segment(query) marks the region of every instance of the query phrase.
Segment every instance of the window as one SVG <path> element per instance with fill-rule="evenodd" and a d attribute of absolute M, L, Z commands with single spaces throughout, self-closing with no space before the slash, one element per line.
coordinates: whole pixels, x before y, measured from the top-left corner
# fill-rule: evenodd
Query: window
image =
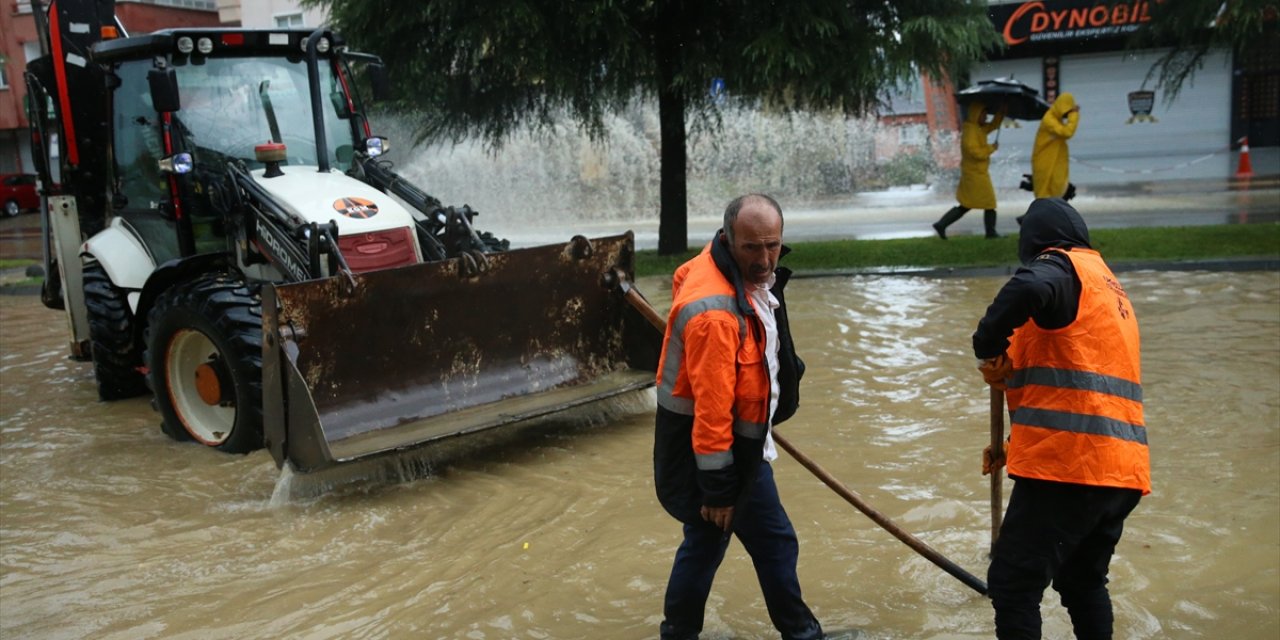
<path fill-rule="evenodd" d="M 7 59 L 0 57 L 0 90 L 8 89 L 9 85 L 6 68 L 7 66 Z"/>
<path fill-rule="evenodd" d="M 919 74 L 914 74 L 911 78 L 903 83 L 890 89 L 888 104 L 888 113 L 895 115 L 922 114 L 927 112 L 922 80 Z"/>
<path fill-rule="evenodd" d="M 27 41 L 22 43 L 25 62 L 29 63 L 37 58 L 41 56 L 40 45 L 39 41 Z"/>
<path fill-rule="evenodd" d="M 275 25 L 279 28 L 300 28 L 305 26 L 302 12 L 286 14 L 275 16 Z"/>

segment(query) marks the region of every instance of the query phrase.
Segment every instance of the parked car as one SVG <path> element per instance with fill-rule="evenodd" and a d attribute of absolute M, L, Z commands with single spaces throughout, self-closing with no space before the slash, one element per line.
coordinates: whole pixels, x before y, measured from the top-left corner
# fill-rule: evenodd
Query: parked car
<path fill-rule="evenodd" d="M 40 203 L 40 198 L 36 188 L 37 177 L 32 174 L 7 174 L 0 177 L 0 203 L 3 203 L 3 214 L 10 217 L 15 216 L 24 211 L 38 210 Z"/>

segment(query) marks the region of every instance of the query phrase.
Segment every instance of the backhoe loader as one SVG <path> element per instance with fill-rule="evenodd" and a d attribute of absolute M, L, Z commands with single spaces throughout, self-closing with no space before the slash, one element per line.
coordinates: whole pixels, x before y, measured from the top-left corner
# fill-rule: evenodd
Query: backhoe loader
<path fill-rule="evenodd" d="M 304 473 L 517 422 L 652 385 L 660 338 L 610 284 L 633 274 L 633 236 L 575 237 L 564 244 L 517 250 L 474 225 L 477 213 L 468 206 L 447 206 L 402 178 L 385 161 L 388 140 L 373 134 L 356 83 L 384 92 L 387 80 L 377 57 L 352 51 L 330 30 L 186 28 L 129 36 L 114 14 L 114 0 L 53 0 L 46 11 L 35 9 L 44 55 L 30 62 L 26 75 L 33 150 L 45 196 L 46 306 L 66 311 L 72 357 L 92 361 L 99 397 L 109 400 L 151 393 L 166 434 L 230 453 L 268 447 L 276 463 Z"/>

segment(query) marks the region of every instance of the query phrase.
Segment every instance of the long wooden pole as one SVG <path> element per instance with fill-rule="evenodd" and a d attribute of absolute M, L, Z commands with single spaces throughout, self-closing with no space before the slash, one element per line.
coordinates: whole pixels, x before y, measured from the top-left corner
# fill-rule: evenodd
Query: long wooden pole
<path fill-rule="evenodd" d="M 994 553 L 994 548 L 1001 528 L 1003 507 L 1002 492 L 1004 437 L 1004 394 L 1002 390 L 992 387 L 990 391 L 990 425 L 991 453 L 993 460 L 997 459 L 1002 461 L 1001 465 L 992 465 L 991 474 L 991 519 L 992 523 L 991 538 L 991 553 Z"/>
<path fill-rule="evenodd" d="M 810 458 L 801 452 L 787 439 L 775 429 L 771 432 L 774 441 L 814 475 L 830 488 L 877 524 L 928 560 L 982 595 L 987 595 L 987 586 L 985 582 L 971 574 L 913 535 L 902 528 L 872 506 Z"/>
<path fill-rule="evenodd" d="M 772 435 L 774 441 L 801 464 L 835 492 L 887 531 L 928 560 L 982 595 L 987 595 L 987 584 L 968 572 L 902 528 L 873 507 L 806 455 L 801 452 L 787 439 L 774 429 Z M 665 332 L 666 322 L 639 292 L 634 289 L 620 271 L 611 275 L 624 294 L 624 298 L 646 318 L 658 331 Z"/>

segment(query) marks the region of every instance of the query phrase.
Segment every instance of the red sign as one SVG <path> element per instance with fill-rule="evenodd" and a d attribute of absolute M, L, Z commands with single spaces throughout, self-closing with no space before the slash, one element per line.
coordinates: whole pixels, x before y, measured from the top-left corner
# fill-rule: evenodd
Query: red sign
<path fill-rule="evenodd" d="M 1040 42 L 1056 40 L 1072 40 L 1125 35 L 1131 33 L 1150 20 L 1150 4 L 1164 0 L 1131 0 L 1124 2 L 1073 2 L 1069 0 L 1056 2 L 1036 0 L 1013 6 L 1012 13 L 992 11 L 992 16 L 1003 35 L 1005 43 L 1010 47 L 1029 42 Z"/>

